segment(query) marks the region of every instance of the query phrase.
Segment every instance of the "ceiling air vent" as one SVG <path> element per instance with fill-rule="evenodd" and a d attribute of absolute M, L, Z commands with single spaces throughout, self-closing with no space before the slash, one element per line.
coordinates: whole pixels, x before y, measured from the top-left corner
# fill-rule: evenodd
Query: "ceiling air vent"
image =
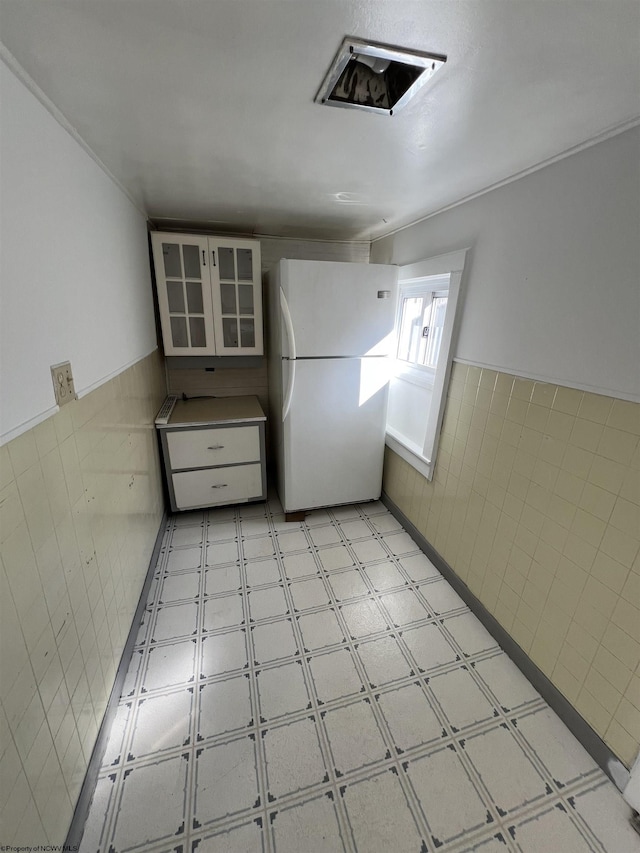
<path fill-rule="evenodd" d="M 407 103 L 446 61 L 447 56 L 422 52 L 411 52 L 397 47 L 350 38 L 345 38 L 315 99 L 317 103 L 346 108 L 353 108 L 392 115 Z"/>

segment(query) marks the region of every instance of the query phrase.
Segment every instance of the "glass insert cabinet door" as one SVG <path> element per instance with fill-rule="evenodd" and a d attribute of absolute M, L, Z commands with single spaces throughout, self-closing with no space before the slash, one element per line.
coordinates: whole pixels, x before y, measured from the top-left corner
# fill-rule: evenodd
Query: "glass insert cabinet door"
<path fill-rule="evenodd" d="M 211 262 L 207 237 L 153 232 L 152 242 L 159 308 L 165 351 L 165 355 L 216 355 L 210 270 Z"/>
<path fill-rule="evenodd" d="M 261 269 L 260 247 L 258 241 L 215 238 L 209 238 L 212 280 L 216 349 L 217 355 L 261 355 L 263 351 Z"/>

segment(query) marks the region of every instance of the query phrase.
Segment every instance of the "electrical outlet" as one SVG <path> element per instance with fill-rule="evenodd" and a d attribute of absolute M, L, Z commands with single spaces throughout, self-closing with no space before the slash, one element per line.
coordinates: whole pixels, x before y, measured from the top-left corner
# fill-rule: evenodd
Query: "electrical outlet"
<path fill-rule="evenodd" d="M 70 362 L 63 362 L 56 365 L 51 365 L 51 371 L 54 388 L 54 392 L 57 405 L 61 406 L 70 401 L 76 399 L 73 377 Z"/>

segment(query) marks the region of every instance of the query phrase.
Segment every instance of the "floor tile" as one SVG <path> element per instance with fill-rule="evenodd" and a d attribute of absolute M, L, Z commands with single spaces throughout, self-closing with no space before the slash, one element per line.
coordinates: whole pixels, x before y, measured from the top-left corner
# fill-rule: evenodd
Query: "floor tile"
<path fill-rule="evenodd" d="M 317 699 L 323 703 L 360 693 L 365 690 L 353 660 L 352 652 L 347 648 L 342 648 L 335 651 L 314 656 L 309 661 L 310 668 Z"/>
<path fill-rule="evenodd" d="M 251 587 L 256 586 L 277 583 L 281 578 L 278 562 L 274 559 L 266 559 L 264 560 L 254 561 L 246 564 L 245 568 L 247 584 Z"/>
<path fill-rule="evenodd" d="M 249 822 L 222 832 L 211 832 L 198 837 L 195 840 L 192 834 L 192 851 L 199 853 L 249 853 L 265 853 L 266 848 L 263 829 L 253 820 Z"/>
<path fill-rule="evenodd" d="M 214 820 L 253 808 L 258 799 L 257 771 L 254 741 L 246 736 L 239 739 L 213 746 L 205 746 L 197 751 L 196 766 L 195 816 L 199 825 L 203 827 Z"/>
<path fill-rule="evenodd" d="M 201 676 L 207 678 L 242 669 L 247 666 L 246 633 L 243 628 L 202 638 L 202 649 Z"/>
<path fill-rule="evenodd" d="M 238 542 L 234 541 L 216 542 L 208 545 L 206 549 L 206 562 L 207 566 L 211 566 L 222 565 L 231 562 L 237 562 L 239 559 Z"/>
<path fill-rule="evenodd" d="M 298 617 L 298 624 L 302 634 L 305 650 L 311 651 L 344 642 L 346 638 L 334 612 L 330 610 L 315 613 L 303 614 Z"/>
<path fill-rule="evenodd" d="M 393 532 L 385 535 L 384 540 L 385 544 L 392 554 L 399 557 L 419 551 L 417 544 L 405 531 L 400 532 Z"/>
<path fill-rule="evenodd" d="M 268 791 L 271 796 L 277 798 L 290 793 L 296 793 L 314 785 L 318 785 L 330 780 L 322 755 L 314 716 L 310 714 L 308 718 L 283 726 L 267 728 L 262 738 L 265 753 Z"/>
<path fill-rule="evenodd" d="M 262 537 L 245 539 L 242 544 L 245 559 L 252 559 L 262 557 L 270 557 L 276 554 L 276 544 L 273 536 L 264 536 Z"/>
<path fill-rule="evenodd" d="M 363 578 L 360 570 L 354 569 L 346 571 L 335 572 L 328 576 L 328 582 L 332 589 L 335 596 L 338 601 L 344 601 L 367 594 L 369 589 Z"/>
<path fill-rule="evenodd" d="M 468 612 L 457 615 L 453 615 L 445 619 L 443 624 L 459 646 L 464 654 L 468 656 L 474 655 L 490 649 L 499 648 L 496 641 L 473 614 Z"/>
<path fill-rule="evenodd" d="M 358 655 L 364 666 L 369 683 L 372 688 L 380 687 L 389 683 L 415 674 L 402 653 L 395 638 L 391 636 L 386 636 L 375 640 L 358 643 L 356 647 Z"/>
<path fill-rule="evenodd" d="M 205 594 L 212 595 L 239 590 L 242 584 L 240 570 L 238 565 L 233 565 L 222 568 L 208 569 L 205 572 Z"/>
<path fill-rule="evenodd" d="M 330 599 L 323 581 L 319 578 L 307 580 L 300 580 L 291 584 L 289 588 L 294 604 L 294 608 L 298 611 L 317 607 L 330 604 Z"/>
<path fill-rule="evenodd" d="M 206 537 L 208 542 L 217 542 L 234 539 L 237 535 L 237 530 L 236 523 L 231 521 L 215 524 L 209 524 Z"/>
<path fill-rule="evenodd" d="M 157 689 L 170 687 L 178 684 L 189 683 L 194 679 L 194 667 L 196 646 L 194 640 L 187 640 L 165 645 L 158 645 L 150 648 L 147 655 L 146 670 L 143 677 L 142 688 L 143 692 Z"/>
<path fill-rule="evenodd" d="M 327 526 L 315 527 L 310 528 L 309 533 L 312 541 L 315 546 L 319 548 L 323 546 L 340 542 L 341 538 L 340 533 L 331 525 L 325 525 Z"/>
<path fill-rule="evenodd" d="M 387 562 L 370 565 L 364 570 L 372 585 L 376 591 L 383 591 L 397 587 L 401 587 L 407 584 L 406 579 L 393 563 Z"/>
<path fill-rule="evenodd" d="M 388 557 L 388 553 L 378 541 L 372 537 L 370 540 L 358 541 L 352 544 L 352 549 L 359 561 L 363 564 L 383 559 Z"/>
<path fill-rule="evenodd" d="M 589 841 L 572 820 L 564 804 L 558 803 L 543 812 L 508 825 L 508 831 L 521 853 L 538 853 L 547 838 L 554 848 L 565 853 L 590 853 L 594 849 Z"/>
<path fill-rule="evenodd" d="M 608 780 L 603 778 L 599 784 L 569 799 L 569 804 L 583 824 L 608 853 L 638 853 L 638 835 L 629 823 L 629 808 L 619 793 Z"/>
<path fill-rule="evenodd" d="M 308 549 L 309 545 L 308 541 L 305 535 L 301 530 L 294 532 L 277 532 L 277 544 L 282 554 L 304 550 Z"/>
<path fill-rule="evenodd" d="M 423 580 L 440 577 L 440 573 L 426 556 L 422 553 L 410 556 L 400 556 L 399 563 L 411 579 L 416 582 Z"/>
<path fill-rule="evenodd" d="M 400 524 L 390 513 L 386 512 L 370 516 L 370 521 L 376 532 L 383 534 L 401 530 L 402 529 Z"/>
<path fill-rule="evenodd" d="M 388 751 L 371 706 L 371 700 L 367 698 L 356 703 L 322 713 L 321 714 L 328 737 L 333 765 L 339 776 L 348 772 L 375 763 L 384 759 Z"/>
<path fill-rule="evenodd" d="M 187 745 L 190 739 L 190 723 L 192 711 L 193 695 L 191 688 L 177 692 L 141 699 L 137 704 L 137 711 L 132 731 L 132 740 L 129 747 L 129 758 L 140 759 L 152 754 Z"/>
<path fill-rule="evenodd" d="M 249 604 L 250 617 L 252 621 L 260 620 L 278 616 L 285 616 L 288 612 L 288 605 L 283 588 L 278 586 L 261 589 L 253 589 L 248 593 L 247 597 Z"/>
<path fill-rule="evenodd" d="M 298 578 L 318 574 L 318 568 L 313 556 L 311 553 L 303 553 L 295 555 L 288 555 L 283 558 L 283 563 L 287 579 L 293 580 Z"/>
<path fill-rule="evenodd" d="M 410 627 L 400 632 L 400 636 L 408 648 L 419 669 L 423 673 L 427 673 L 431 670 L 442 665 L 454 663 L 458 655 L 440 631 L 437 625 L 431 624 L 414 627 Z"/>
<path fill-rule="evenodd" d="M 431 618 L 431 615 L 422 602 L 412 590 L 403 590 L 403 591 L 381 595 L 380 600 L 388 613 L 393 624 L 397 627 L 408 625 L 412 623 Z"/>
<path fill-rule="evenodd" d="M 211 631 L 228 627 L 241 625 L 244 620 L 244 615 L 241 595 L 226 595 L 228 596 L 210 598 L 205 601 L 204 608 L 204 630 Z"/>
<path fill-rule="evenodd" d="M 261 718 L 266 721 L 279 717 L 286 714 L 306 709 L 310 706 L 310 699 L 305 682 L 301 665 L 297 662 L 284 664 L 273 668 L 260 670 L 257 674 L 258 692 Z"/>
<path fill-rule="evenodd" d="M 340 529 L 343 535 L 347 540 L 352 541 L 364 538 L 369 538 L 372 534 L 371 527 L 364 521 L 359 519 L 340 522 Z"/>
<path fill-rule="evenodd" d="M 482 680 L 488 687 L 501 706 L 508 711 L 518 710 L 527 704 L 540 700 L 540 696 L 530 683 L 506 655 L 502 653 L 493 657 L 482 660 L 475 663 L 475 670 Z M 566 732 L 566 726 L 562 730 Z"/>
<path fill-rule="evenodd" d="M 158 599 L 160 603 L 168 603 L 181 600 L 195 598 L 199 593 L 201 575 L 199 571 L 168 575 L 162 580 Z"/>
<path fill-rule="evenodd" d="M 244 537 L 264 536 L 270 532 L 270 524 L 267 517 L 250 517 L 246 519 L 242 519 L 240 525 L 241 535 Z"/>
<path fill-rule="evenodd" d="M 248 673 L 214 683 L 204 684 L 199 687 L 199 712 L 197 720 L 198 739 L 205 739 L 247 727 L 252 722 L 253 714 L 251 704 L 249 678 Z"/>
<path fill-rule="evenodd" d="M 491 719 L 497 713 L 492 705 L 479 688 L 468 670 L 459 668 L 452 671 L 431 677 L 428 684 L 449 724 L 457 731 L 474 724 Z"/>
<path fill-rule="evenodd" d="M 341 833 L 332 792 L 271 813 L 271 829 L 274 847 L 277 853 L 298 853 L 316 851 L 323 853 L 343 853 L 345 849 Z"/>
<path fill-rule="evenodd" d="M 201 525 L 193 527 L 181 527 L 174 530 L 171 536 L 171 546 L 175 548 L 183 546 L 200 544 L 203 539 L 203 529 Z"/>
<path fill-rule="evenodd" d="M 256 664 L 264 664 L 275 660 L 294 656 L 298 652 L 297 643 L 290 618 L 260 625 L 252 626 L 250 634 L 253 644 L 253 658 Z"/>
<path fill-rule="evenodd" d="M 324 569 L 330 571 L 350 567 L 354 565 L 354 561 L 346 546 L 339 544 L 334 547 L 320 548 L 318 551 L 318 556 Z"/>
<path fill-rule="evenodd" d="M 192 547 L 169 551 L 167 563 L 167 572 L 173 572 L 187 570 L 197 569 L 201 566 L 202 560 L 202 548 L 198 547 Z"/>
<path fill-rule="evenodd" d="M 346 623 L 350 636 L 355 639 L 386 630 L 388 626 L 386 619 L 373 599 L 365 599 L 349 604 L 345 604 L 340 607 L 341 614 Z"/>
<path fill-rule="evenodd" d="M 453 611 L 466 608 L 464 601 L 460 598 L 444 579 L 433 582 L 420 584 L 419 589 L 421 594 L 426 601 L 430 609 L 437 615 L 445 615 Z"/>
<path fill-rule="evenodd" d="M 162 605 L 157 608 L 155 623 L 150 630 L 152 642 L 160 642 L 171 639 L 195 634 L 197 630 L 198 605 L 194 603 L 187 603 L 183 604 Z"/>
<path fill-rule="evenodd" d="M 439 740 L 443 735 L 443 727 L 418 683 L 377 694 L 377 702 L 391 733 L 398 754 L 410 749 Z"/>

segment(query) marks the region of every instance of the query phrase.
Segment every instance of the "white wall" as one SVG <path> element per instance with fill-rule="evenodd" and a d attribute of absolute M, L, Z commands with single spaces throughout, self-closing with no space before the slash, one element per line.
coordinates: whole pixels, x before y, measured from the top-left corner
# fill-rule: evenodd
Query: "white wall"
<path fill-rule="evenodd" d="M 84 393 L 156 349 L 156 343 L 145 217 L 7 67 L 0 61 L 0 91 L 2 106 L 0 234 L 1 244 L 0 277 L 0 440 L 5 443 L 56 410 L 49 365 L 70 359 L 78 394 Z"/>
<path fill-rule="evenodd" d="M 467 246 L 473 248 L 466 261 L 461 327 L 455 357 L 478 364 L 624 398 L 640 400 L 640 129 L 635 128 L 450 210 L 373 243 L 371 262 L 405 264 Z"/>

